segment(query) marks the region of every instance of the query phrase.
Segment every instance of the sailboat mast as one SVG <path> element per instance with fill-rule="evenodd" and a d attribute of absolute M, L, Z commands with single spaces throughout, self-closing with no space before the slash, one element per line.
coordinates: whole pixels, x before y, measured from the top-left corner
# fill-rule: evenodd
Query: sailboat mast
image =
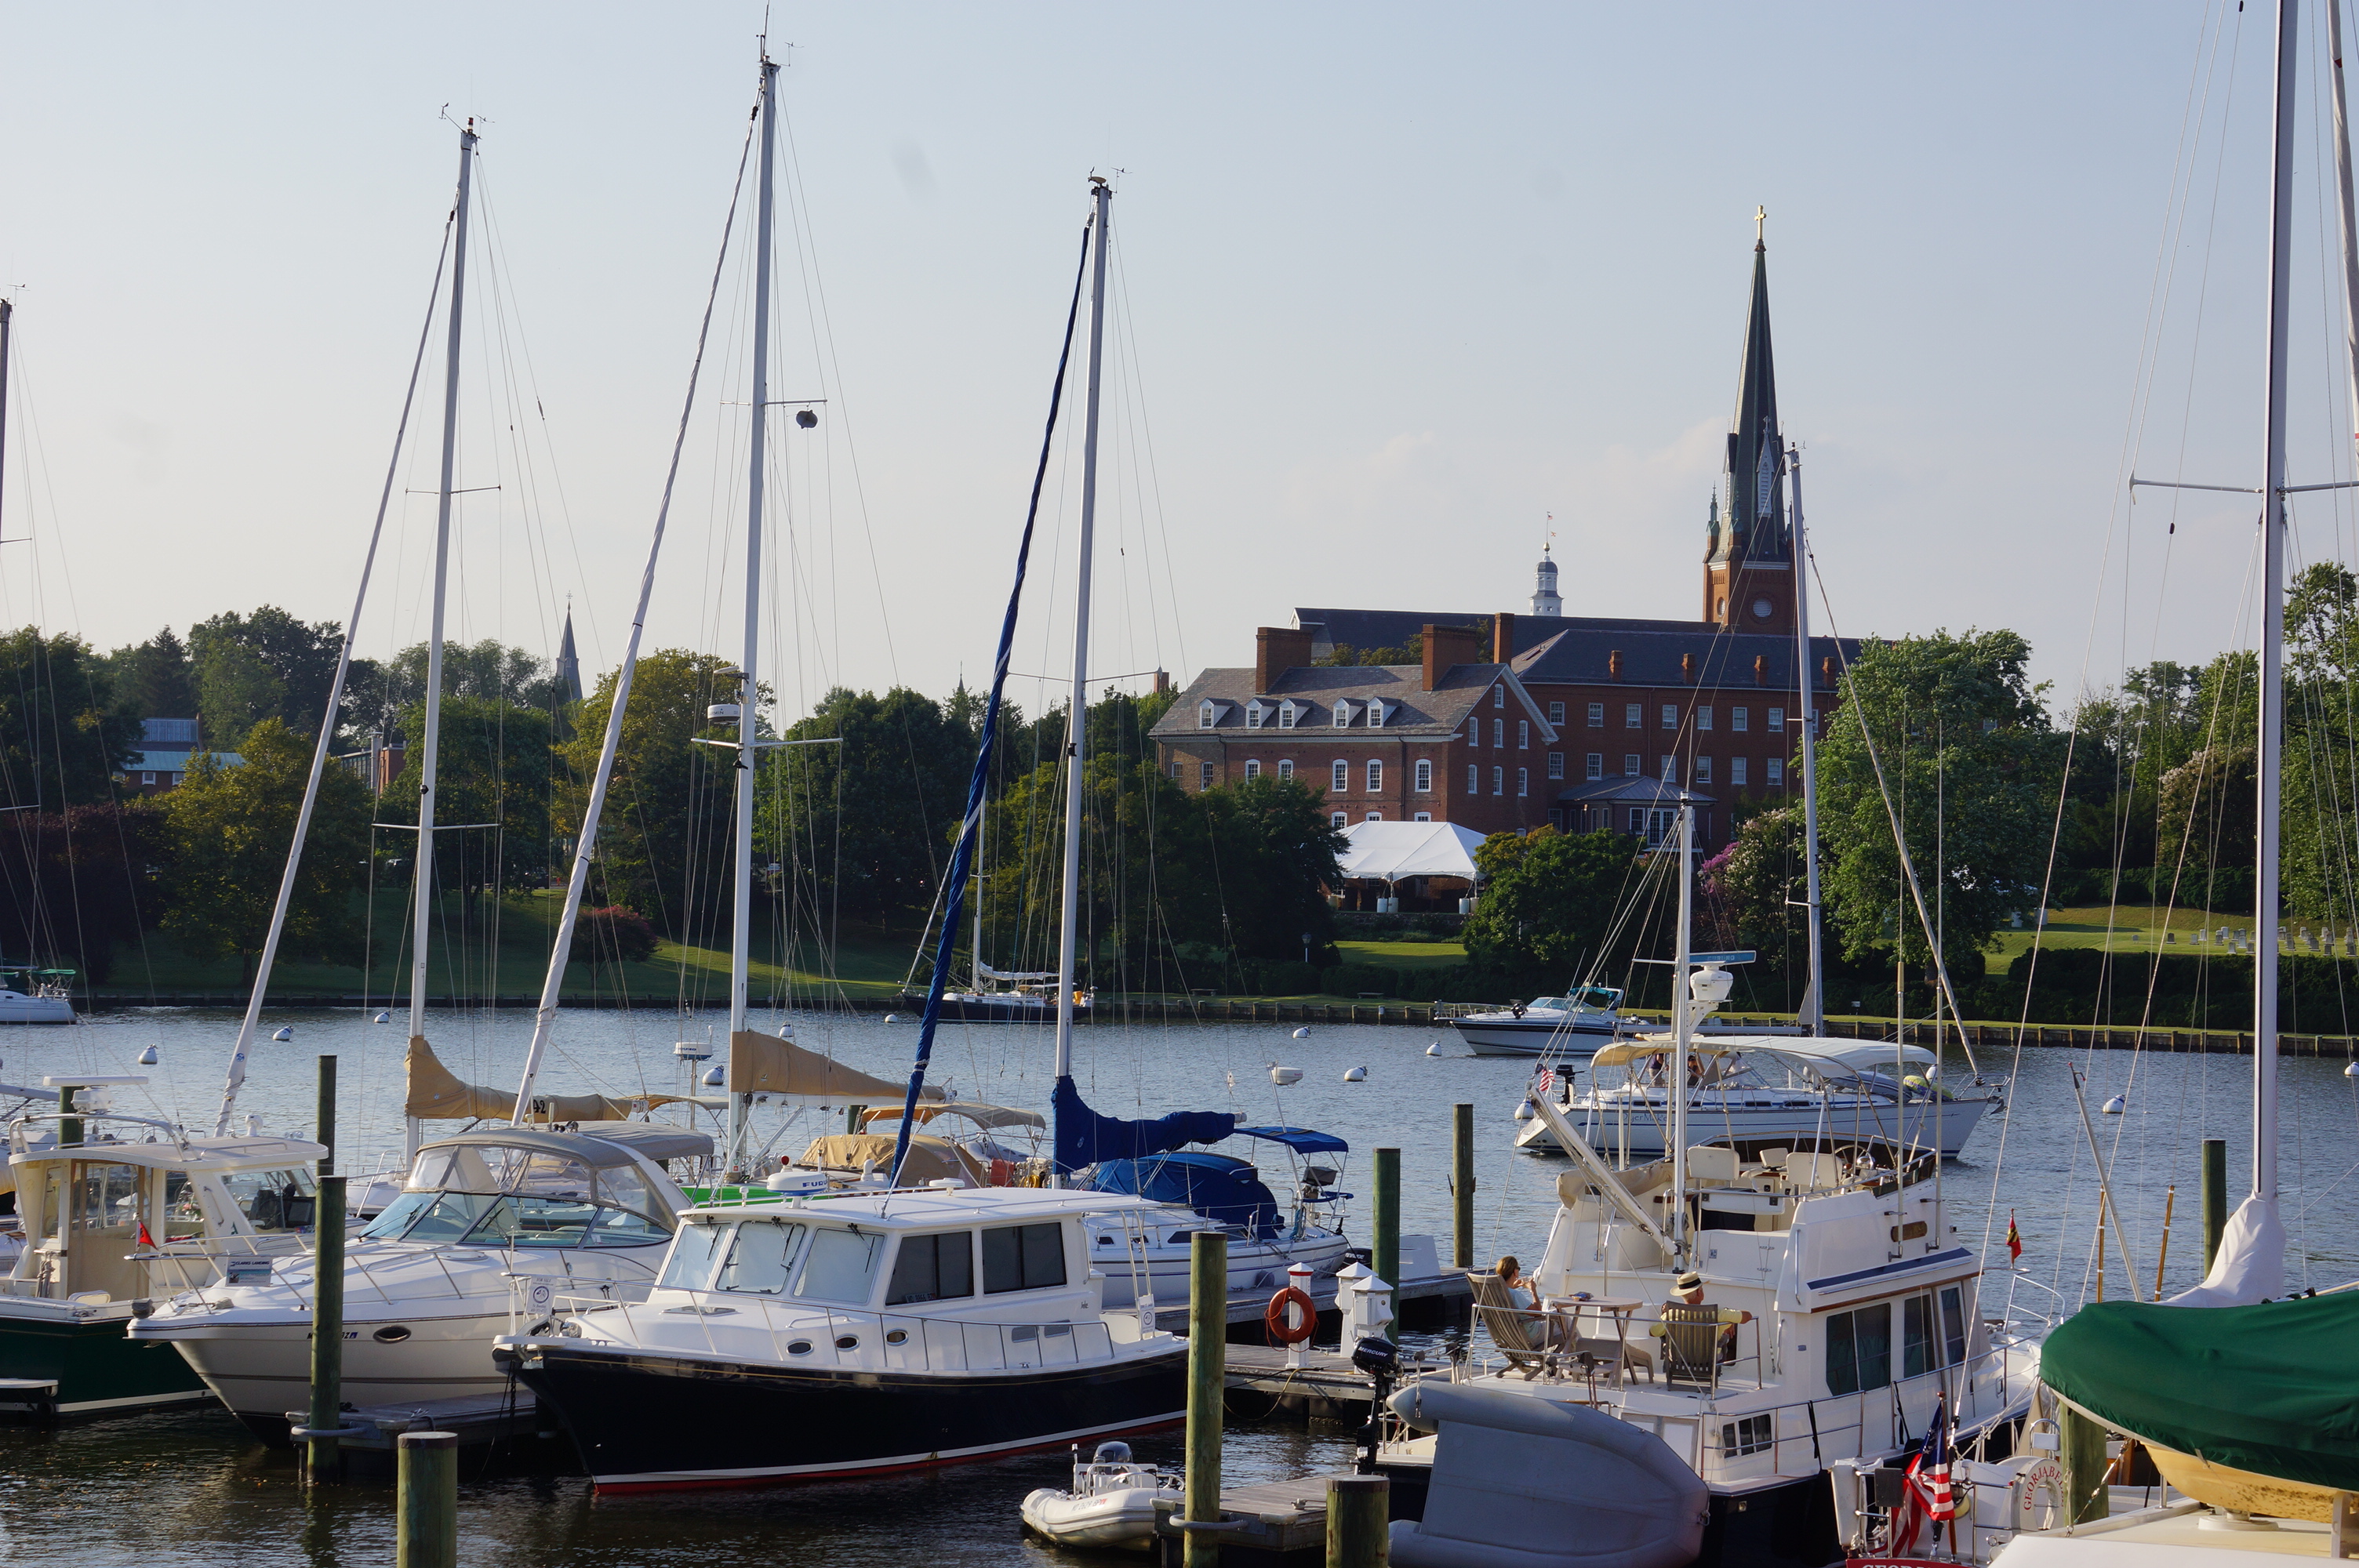
<path fill-rule="evenodd" d="M 1069 711 L 1066 815 L 1059 966 L 1060 980 L 1055 1052 L 1055 1076 L 1060 1081 L 1071 1076 L 1083 818 L 1087 654 L 1090 628 L 1092 572 L 1111 191 L 1104 178 L 1093 177 L 1094 204 L 1091 317 L 1074 648 Z"/>
<path fill-rule="evenodd" d="M 423 1043 L 429 966 L 435 841 L 435 806 L 446 617 L 449 551 L 453 491 L 472 164 L 477 139 L 471 122 L 462 132 L 460 166 L 453 227 L 451 291 L 447 336 L 445 388 L 430 629 L 422 734 L 420 738 L 420 788 L 413 871 L 412 956 L 409 1008 L 409 1035 L 414 1049 Z M 413 1161 L 420 1140 L 420 1124 L 413 1117 L 405 1122 L 406 1154 Z"/>
<path fill-rule="evenodd" d="M 13 301 L 0 296 L 0 517 L 5 517 L 6 438 L 8 377 L 13 316 Z"/>
<path fill-rule="evenodd" d="M 735 849 L 729 1030 L 733 1039 L 747 1028 L 757 740 L 756 714 L 762 529 L 764 518 L 768 392 L 777 64 L 765 57 L 762 63 L 761 134 L 758 187 L 744 622 L 735 792 Z M 730 1085 L 724 1167 L 736 1171 L 750 1098 Z"/>
<path fill-rule="evenodd" d="M 2284 494 L 2290 297 L 2290 237 L 2297 69 L 2298 0 L 2280 0 L 2277 16 L 2265 431 L 2262 615 L 2260 654 L 2256 909 L 2259 936 L 2255 957 L 2254 1196 L 2274 1206 L 2277 1195 L 2277 958 L 2275 932 L 2279 903 L 2279 799 L 2283 720 Z"/>
<path fill-rule="evenodd" d="M 1818 847 L 1815 731 L 1817 728 L 1813 707 L 1809 622 L 1808 553 L 1802 502 L 1799 446 L 1788 451 L 1791 503 L 1798 699 L 1798 717 L 1801 729 L 1800 759 L 1802 776 L 1806 877 L 1808 968 L 1799 1024 L 1809 1036 L 1824 1034 L 1822 927 Z"/>
<path fill-rule="evenodd" d="M 1688 1172 L 1689 1064 L 1693 1037 L 1688 983 L 1691 961 L 1694 810 L 1691 805 L 1680 805 L 1678 823 L 1679 896 L 1672 997 L 1676 1056 L 1666 1086 L 1671 1107 L 1670 1128 L 1673 1166 L 1672 1192 L 1680 1196 L 1673 1217 L 1674 1264 L 1686 1262 L 1689 1248 L 1685 1202 Z"/>
<path fill-rule="evenodd" d="M 2339 0 L 2330 0 L 2327 5 L 2333 135 L 2343 277 L 2347 386 L 2349 395 L 2346 416 L 2355 438 L 2359 438 L 2359 212 L 2354 212 L 2354 177 L 2347 114 Z"/>

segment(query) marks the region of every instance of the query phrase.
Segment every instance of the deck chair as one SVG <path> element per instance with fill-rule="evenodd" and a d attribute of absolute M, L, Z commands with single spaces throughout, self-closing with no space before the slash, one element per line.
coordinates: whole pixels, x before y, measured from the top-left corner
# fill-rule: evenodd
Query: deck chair
<path fill-rule="evenodd" d="M 1472 1288 L 1474 1310 L 1511 1368 L 1521 1371 L 1527 1382 L 1547 1368 L 1549 1356 L 1532 1343 L 1527 1325 L 1531 1320 L 1547 1315 L 1516 1303 L 1506 1283 L 1493 1271 L 1468 1271 L 1467 1276 Z"/>
<path fill-rule="evenodd" d="M 1664 1373 L 1670 1379 L 1716 1386 L 1722 1329 L 1719 1307 L 1710 1303 L 1666 1303 L 1660 1310 L 1660 1320 L 1651 1331 L 1660 1336 L 1664 1348 Z"/>

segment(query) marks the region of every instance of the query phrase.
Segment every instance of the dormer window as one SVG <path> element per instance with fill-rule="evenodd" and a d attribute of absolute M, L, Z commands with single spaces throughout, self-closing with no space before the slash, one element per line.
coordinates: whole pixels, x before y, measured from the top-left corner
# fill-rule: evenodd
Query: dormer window
<path fill-rule="evenodd" d="M 1221 705 L 1211 700 L 1205 700 L 1200 703 L 1199 715 L 1199 729 L 1210 730 L 1215 727 L 1219 720 Z"/>
<path fill-rule="evenodd" d="M 1263 727 L 1266 714 L 1270 710 L 1270 706 L 1257 698 L 1245 706 L 1246 725 L 1249 730 L 1257 730 Z"/>
<path fill-rule="evenodd" d="M 1336 728 L 1348 728 L 1351 724 L 1353 717 L 1353 707 L 1349 700 L 1340 700 L 1335 703 L 1333 709 L 1332 725 Z"/>
<path fill-rule="evenodd" d="M 1295 728 L 1299 716 L 1308 707 L 1289 699 L 1278 705 L 1279 726 L 1283 730 Z"/>
<path fill-rule="evenodd" d="M 1383 728 L 1387 715 L 1388 705 L 1380 700 L 1370 700 L 1367 706 L 1367 721 L 1370 728 Z M 1397 708 L 1397 704 L 1388 706 Z"/>

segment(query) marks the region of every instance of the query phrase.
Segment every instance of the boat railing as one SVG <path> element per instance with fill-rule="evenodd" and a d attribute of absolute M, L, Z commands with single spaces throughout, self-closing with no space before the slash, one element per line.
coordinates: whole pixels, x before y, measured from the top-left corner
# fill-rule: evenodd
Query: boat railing
<path fill-rule="evenodd" d="M 723 1302 L 709 1292 L 686 1304 L 659 1305 L 556 1292 L 545 1314 L 560 1336 L 579 1336 L 585 1322 L 595 1321 L 603 1335 L 619 1320 L 622 1339 L 641 1349 L 681 1349 L 679 1329 L 692 1326 L 704 1352 L 716 1359 L 762 1359 L 784 1365 L 910 1372 L 1014 1370 L 1109 1361 L 1114 1353 L 1112 1331 L 1103 1320 L 1013 1323 L 927 1316 L 889 1312 L 847 1312 L 797 1303 L 776 1303 L 746 1295 L 731 1295 Z M 519 1275 L 519 1294 L 530 1291 Z"/>

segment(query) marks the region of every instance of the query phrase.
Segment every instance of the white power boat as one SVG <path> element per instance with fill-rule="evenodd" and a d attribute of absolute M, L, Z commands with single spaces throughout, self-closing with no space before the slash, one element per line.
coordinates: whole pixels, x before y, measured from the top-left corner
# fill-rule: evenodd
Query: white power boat
<path fill-rule="evenodd" d="M 548 1327 L 497 1339 L 494 1358 L 562 1417 L 599 1491 L 702 1487 L 919 1469 L 1169 1426 L 1184 1420 L 1186 1344 L 1128 1306 L 1108 1311 L 1085 1228 L 1121 1211 L 1146 1208 L 1139 1199 L 1055 1189 L 942 1188 L 788 1199 L 777 1206 L 709 1206 L 686 1214 L 657 1288 L 641 1303 L 561 1294 Z"/>
<path fill-rule="evenodd" d="M 77 1018 L 66 983 L 76 974 L 73 969 L 21 967 L 0 967 L 0 1024 L 71 1024 Z"/>
<path fill-rule="evenodd" d="M 1183 1478 L 1178 1474 L 1135 1463 L 1128 1443 L 1111 1441 L 1098 1444 L 1090 1462 L 1082 1462 L 1076 1444 L 1070 1489 L 1037 1488 L 1024 1498 L 1019 1510 L 1024 1526 L 1054 1544 L 1092 1549 L 1152 1549 L 1157 1499 L 1179 1496 Z"/>
<path fill-rule="evenodd" d="M 1983 1118 L 2004 1102 L 2000 1092 L 1984 1085 L 1955 1094 L 1938 1082 L 1939 1057 L 1926 1047 L 1876 1042 L 1716 1034 L 1690 1043 L 1687 1116 L 1690 1137 L 1757 1148 L 1786 1141 L 1790 1148 L 1881 1141 L 1956 1156 Z M 1568 1073 L 1553 1091 L 1554 1102 L 1587 1141 L 1624 1163 L 1661 1158 L 1669 1146 L 1670 1094 L 1665 1083 L 1677 1047 L 1667 1040 L 1650 1039 L 1611 1044 L 1593 1059 L 1590 1087 L 1580 1093 Z M 1518 1128 L 1518 1148 L 1561 1152 L 1560 1141 L 1549 1119 L 1532 1118 Z M 1596 1074 L 1622 1068 L 1623 1082 L 1600 1086 Z"/>
<path fill-rule="evenodd" d="M 1582 986 L 1561 997 L 1543 997 L 1506 1009 L 1459 1015 L 1449 1022 L 1475 1054 L 1576 1057 L 1588 1055 L 1614 1038 L 1623 1022 L 1618 1011 L 1625 993 L 1606 986 Z"/>
<path fill-rule="evenodd" d="M 350 1242 L 345 1263 L 343 1396 L 356 1406 L 499 1392 L 507 1383 L 489 1357 L 494 1337 L 546 1314 L 558 1292 L 624 1302 L 646 1297 L 687 1200 L 659 1161 L 710 1152 L 709 1137 L 649 1123 L 571 1132 L 502 1128 L 464 1131 L 423 1148 L 402 1194 Z M 206 1385 L 259 1436 L 280 1442 L 307 1390 L 315 1277 L 309 1254 L 279 1259 L 257 1278 L 181 1291 L 130 1326 L 135 1342 L 176 1346 Z"/>

